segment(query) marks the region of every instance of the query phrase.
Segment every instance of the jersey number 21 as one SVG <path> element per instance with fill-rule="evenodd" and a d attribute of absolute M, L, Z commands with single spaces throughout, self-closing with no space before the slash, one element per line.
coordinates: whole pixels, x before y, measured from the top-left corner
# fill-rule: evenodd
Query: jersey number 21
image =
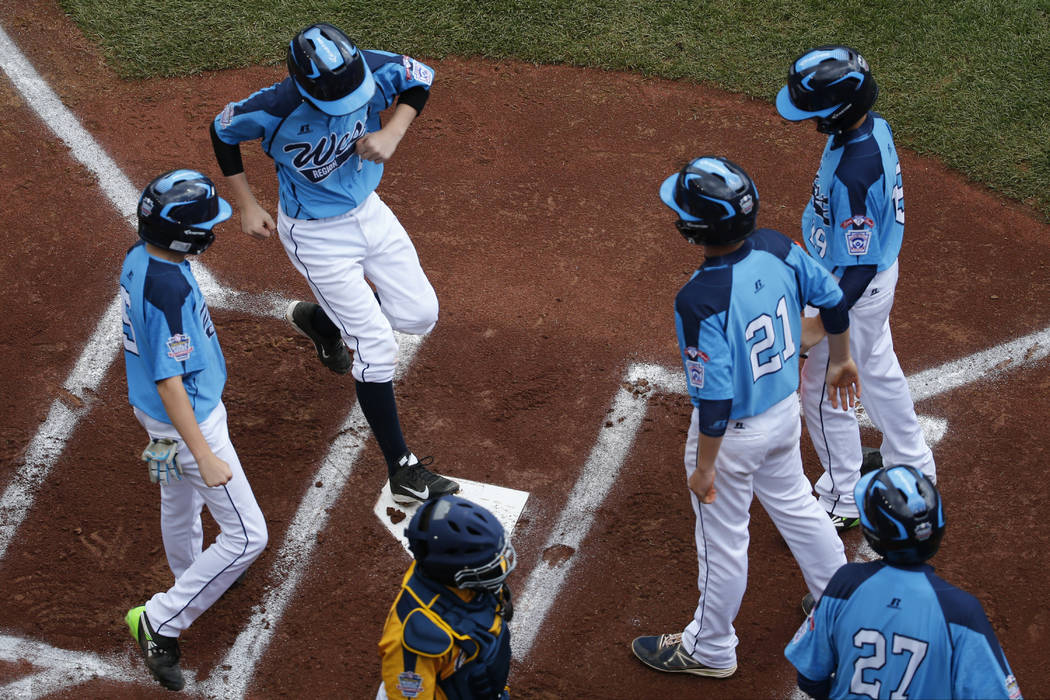
<path fill-rule="evenodd" d="M 779 300 L 776 309 L 776 316 L 780 319 L 784 338 L 784 350 L 780 353 L 774 353 L 763 362 L 760 357 L 762 353 L 774 346 L 776 339 L 773 318 L 767 314 L 763 314 L 752 320 L 745 329 L 745 338 L 749 343 L 761 330 L 764 334 L 763 339 L 753 345 L 750 352 L 750 360 L 754 381 L 767 374 L 775 373 L 780 370 L 785 362 L 793 356 L 796 350 L 787 313 L 786 299 L 782 296 Z"/>

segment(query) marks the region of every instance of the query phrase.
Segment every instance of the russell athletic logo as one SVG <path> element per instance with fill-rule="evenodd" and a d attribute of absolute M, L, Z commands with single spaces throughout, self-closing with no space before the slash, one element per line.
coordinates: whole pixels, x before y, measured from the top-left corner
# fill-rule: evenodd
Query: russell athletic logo
<path fill-rule="evenodd" d="M 334 133 L 321 137 L 316 143 L 304 142 L 292 142 L 283 147 L 284 152 L 295 154 L 292 160 L 293 166 L 307 179 L 314 184 L 324 180 L 348 160 L 354 153 L 356 141 L 366 132 L 364 122 L 357 121 L 352 131 L 339 135 Z"/>

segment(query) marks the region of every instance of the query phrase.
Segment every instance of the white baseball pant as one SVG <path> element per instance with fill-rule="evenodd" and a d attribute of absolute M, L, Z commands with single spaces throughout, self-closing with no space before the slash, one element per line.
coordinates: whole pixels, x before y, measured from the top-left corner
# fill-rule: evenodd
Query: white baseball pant
<path fill-rule="evenodd" d="M 693 618 L 682 635 L 683 649 L 701 663 L 714 668 L 729 668 L 735 665 L 738 640 L 733 626 L 747 583 L 750 506 L 756 495 L 796 559 L 810 593 L 818 599 L 832 576 L 846 561 L 843 545 L 830 521 L 817 503 L 803 469 L 799 444 L 801 429 L 798 398 L 794 393 L 758 416 L 730 421 L 716 459 L 715 502 L 701 505 L 695 495 L 689 492 L 696 519 L 695 534 L 699 564 L 698 588 L 701 596 Z M 686 444 L 685 461 L 687 477 L 695 471 L 699 432 L 699 411 L 694 407 Z"/>
<path fill-rule="evenodd" d="M 195 458 L 172 425 L 159 421 L 136 409 L 134 413 L 151 438 L 171 438 L 178 441 L 178 459 L 183 471 L 183 480 L 171 479 L 168 484 L 161 484 L 161 529 L 165 552 L 176 583 L 166 591 L 155 594 L 146 604 L 146 614 L 155 632 L 165 636 L 176 637 L 217 600 L 266 547 L 268 536 L 265 521 L 228 434 L 226 409 L 221 402 L 200 425 L 201 432 L 215 454 L 230 465 L 232 479 L 223 486 L 207 487 L 200 475 Z M 221 530 L 214 543 L 202 552 L 203 532 L 201 513 L 205 504 Z"/>
<path fill-rule="evenodd" d="M 894 350 L 889 322 L 898 276 L 898 266 L 895 262 L 892 267 L 876 275 L 849 313 L 851 353 L 859 369 L 862 390 L 860 401 L 873 424 L 883 435 L 880 451 L 885 465 L 907 464 L 915 467 L 936 483 L 936 469 L 932 452 L 926 443 L 916 415 L 908 384 Z M 826 338 L 810 349 L 802 368 L 800 381 L 803 411 L 808 431 L 824 471 L 814 488 L 825 511 L 845 517 L 858 517 L 859 511 L 852 492 L 859 478 L 862 454 L 859 428 L 854 410 L 844 411 L 831 406 L 824 384 L 828 358 L 828 346 Z M 817 311 L 807 307 L 807 316 Z"/>
<path fill-rule="evenodd" d="M 354 354 L 352 372 L 357 381 L 381 383 L 393 380 L 398 347 L 392 330 L 419 335 L 429 333 L 438 319 L 437 297 L 419 262 L 417 253 L 406 231 L 386 204 L 373 191 L 359 207 L 339 216 L 313 220 L 295 219 L 278 210 L 278 233 L 288 257 L 310 285 L 318 303 L 337 327 Z M 369 281 L 375 286 L 376 297 Z"/>

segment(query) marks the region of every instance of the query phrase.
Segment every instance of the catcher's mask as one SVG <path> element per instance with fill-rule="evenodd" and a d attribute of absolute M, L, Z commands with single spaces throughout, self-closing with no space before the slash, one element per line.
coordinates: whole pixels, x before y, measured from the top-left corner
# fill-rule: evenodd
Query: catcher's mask
<path fill-rule="evenodd" d="M 886 467 L 864 475 L 855 486 L 854 494 L 860 510 L 860 520 L 863 533 L 873 549 L 891 563 L 902 564 L 919 564 L 932 557 L 938 550 L 945 528 L 945 520 L 940 495 L 934 484 L 918 470 L 908 465 Z"/>
<path fill-rule="evenodd" d="M 372 74 L 359 49 L 347 35 L 333 25 L 321 23 L 312 25 L 302 30 L 289 42 L 286 61 L 289 73 L 300 93 L 312 104 L 327 114 L 336 116 L 349 114 L 365 106 L 375 93 L 376 85 Z"/>
<path fill-rule="evenodd" d="M 754 231 L 759 205 L 758 193 L 751 179 L 741 167 L 723 157 L 715 156 L 703 156 L 693 160 L 677 173 L 665 179 L 660 188 L 660 199 L 679 216 L 676 226 L 682 235 L 691 243 L 705 245 L 726 245 L 744 240 Z"/>
<path fill-rule="evenodd" d="M 827 45 L 807 51 L 793 62 L 789 71 L 787 83 L 779 92 L 775 103 L 781 116 L 791 121 L 815 119 L 818 131 L 829 134 L 839 134 L 852 126 L 871 109 L 878 95 L 878 87 L 864 58 L 855 50 L 845 46 Z"/>
<path fill-rule="evenodd" d="M 142 192 L 137 209 L 139 238 L 163 249 L 190 254 L 199 254 L 208 248 L 214 240 L 213 226 L 229 218 L 232 212 L 230 205 L 216 193 L 215 186 L 209 178 L 197 171 L 185 169 L 178 169 L 163 174 L 153 180 Z"/>
<path fill-rule="evenodd" d="M 484 507 L 458 496 L 444 496 L 426 502 L 420 506 L 405 530 L 410 550 L 416 559 L 418 570 L 427 577 L 444 585 L 497 592 L 516 564 L 516 555 L 513 547 L 505 536 L 504 528 L 495 516 Z"/>

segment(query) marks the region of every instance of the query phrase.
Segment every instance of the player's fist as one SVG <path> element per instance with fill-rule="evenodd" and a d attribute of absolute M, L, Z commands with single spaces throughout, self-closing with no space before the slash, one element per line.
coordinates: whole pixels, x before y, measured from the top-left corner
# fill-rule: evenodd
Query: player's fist
<path fill-rule="evenodd" d="M 198 460 L 198 469 L 202 479 L 208 487 L 214 487 L 223 485 L 229 482 L 232 478 L 232 472 L 228 464 L 223 460 L 212 453 Z"/>
<path fill-rule="evenodd" d="M 270 214 L 260 205 L 256 201 L 243 205 L 241 216 L 242 231 L 257 240 L 263 240 L 269 238 L 276 230 L 275 224 Z"/>
<path fill-rule="evenodd" d="M 384 163 L 392 157 L 401 139 L 402 135 L 393 130 L 384 128 L 377 131 L 364 134 L 356 143 L 356 151 L 360 158 L 378 163 Z"/>
<path fill-rule="evenodd" d="M 717 493 L 714 486 L 715 474 L 713 469 L 709 472 L 702 469 L 698 468 L 688 477 L 688 485 L 690 489 L 697 497 L 701 503 L 708 504 L 714 502 Z"/>

